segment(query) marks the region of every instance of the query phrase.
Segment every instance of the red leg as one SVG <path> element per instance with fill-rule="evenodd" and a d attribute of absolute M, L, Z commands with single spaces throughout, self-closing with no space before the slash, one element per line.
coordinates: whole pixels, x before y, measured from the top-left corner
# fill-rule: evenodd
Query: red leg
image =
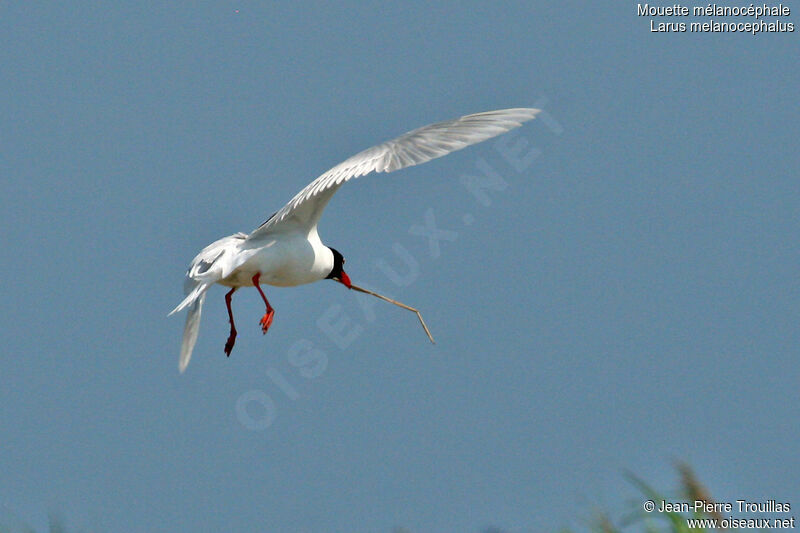
<path fill-rule="evenodd" d="M 260 323 L 262 327 L 262 333 L 266 334 L 268 330 L 272 323 L 274 314 L 274 310 L 268 301 L 263 291 L 260 287 L 259 282 L 260 277 L 260 273 L 258 273 L 253 276 L 252 281 L 254 285 L 259 292 L 266 306 L 266 311 L 265 315 L 261 318 Z"/>
<path fill-rule="evenodd" d="M 235 343 L 237 332 L 235 328 L 231 305 L 232 296 L 236 289 L 234 286 L 225 296 L 225 300 L 229 317 L 230 327 L 230 333 L 225 345 L 225 354 L 229 357 Z"/>

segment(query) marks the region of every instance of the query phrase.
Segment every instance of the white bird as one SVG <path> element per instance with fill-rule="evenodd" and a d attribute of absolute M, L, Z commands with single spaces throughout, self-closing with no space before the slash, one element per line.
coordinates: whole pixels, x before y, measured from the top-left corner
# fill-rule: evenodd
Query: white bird
<path fill-rule="evenodd" d="M 186 297 L 169 315 L 189 307 L 180 353 L 179 368 L 182 373 L 188 364 L 198 335 L 202 307 L 208 288 L 217 283 L 231 288 L 225 296 L 231 331 L 223 350 L 229 357 L 237 336 L 231 306 L 232 295 L 239 287 L 255 286 L 266 306 L 266 314 L 259 320 L 264 334 L 273 322 L 274 310 L 260 287 L 260 283 L 281 287 L 301 285 L 324 279 L 333 279 L 350 288 L 352 283 L 343 269 L 345 259 L 338 251 L 323 244 L 318 234 L 317 225 L 327 203 L 342 184 L 351 179 L 374 172 L 390 172 L 429 161 L 508 131 L 535 117 L 540 110 L 528 108 L 514 108 L 467 115 L 454 120 L 436 123 L 415 130 L 356 154 L 315 179 L 265 222 L 249 234 L 239 233 L 223 238 L 207 246 L 192 261 L 186 275 L 184 286 Z"/>

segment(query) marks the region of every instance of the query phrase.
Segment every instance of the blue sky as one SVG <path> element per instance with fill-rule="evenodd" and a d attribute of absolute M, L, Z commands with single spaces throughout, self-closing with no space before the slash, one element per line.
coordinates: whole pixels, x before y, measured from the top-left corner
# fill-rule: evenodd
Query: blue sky
<path fill-rule="evenodd" d="M 674 486 L 673 460 L 688 460 L 718 499 L 789 500 L 800 494 L 798 361 L 800 184 L 798 34 L 655 34 L 633 4 L 535 3 L 323 3 L 276 7 L 254 2 L 4 4 L 0 8 L 0 141 L 3 343 L 0 377 L 0 524 L 46 528 L 48 512 L 60 513 L 68 527 L 85 531 L 387 531 L 477 531 L 491 524 L 512 532 L 553 530 L 588 514 L 594 503 L 617 509 L 632 492 L 619 473 L 627 468 L 659 487 Z M 223 287 L 210 292 L 193 361 L 183 376 L 176 369 L 183 317 L 165 317 L 182 297 L 182 275 L 195 252 L 221 236 L 254 228 L 313 178 L 359 150 L 425 124 L 479 111 L 518 106 L 540 106 L 546 113 L 516 132 L 419 167 L 349 182 L 330 203 L 320 228 L 323 239 L 344 254 L 351 279 L 421 309 L 438 343 L 430 345 L 413 315 L 330 282 L 266 291 L 277 312 L 271 331 L 262 337 L 257 322 L 264 310 L 255 290 L 239 290 L 233 303 L 240 337 L 230 360 L 222 352 L 227 332 Z M 464 182 L 485 173 L 496 176 L 495 187 L 472 192 Z M 431 243 L 420 227 L 446 231 Z"/>

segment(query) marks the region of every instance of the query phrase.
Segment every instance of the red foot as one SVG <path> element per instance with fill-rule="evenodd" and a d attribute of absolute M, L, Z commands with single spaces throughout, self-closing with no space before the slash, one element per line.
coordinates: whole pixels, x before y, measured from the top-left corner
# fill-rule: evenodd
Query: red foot
<path fill-rule="evenodd" d="M 226 356 L 230 357 L 230 355 L 234 346 L 236 337 L 236 331 L 232 331 L 226 342 L 224 350 Z"/>
<path fill-rule="evenodd" d="M 273 321 L 274 314 L 274 310 L 270 309 L 265 314 L 260 320 L 260 322 L 262 329 L 262 334 L 266 334 Z"/>

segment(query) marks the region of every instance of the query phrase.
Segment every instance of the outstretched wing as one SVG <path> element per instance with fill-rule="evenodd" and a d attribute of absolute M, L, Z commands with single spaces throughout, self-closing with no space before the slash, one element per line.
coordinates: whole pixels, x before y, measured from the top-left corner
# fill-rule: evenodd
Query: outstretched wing
<path fill-rule="evenodd" d="M 420 128 L 356 154 L 318 177 L 302 190 L 287 204 L 249 235 L 248 239 L 260 238 L 279 228 L 282 223 L 290 220 L 302 227 L 310 229 L 317 224 L 324 208 L 334 193 L 344 182 L 374 172 L 390 172 L 429 161 L 508 131 L 535 117 L 541 110 L 526 108 L 514 108 L 467 115 L 457 119 L 433 124 Z"/>

